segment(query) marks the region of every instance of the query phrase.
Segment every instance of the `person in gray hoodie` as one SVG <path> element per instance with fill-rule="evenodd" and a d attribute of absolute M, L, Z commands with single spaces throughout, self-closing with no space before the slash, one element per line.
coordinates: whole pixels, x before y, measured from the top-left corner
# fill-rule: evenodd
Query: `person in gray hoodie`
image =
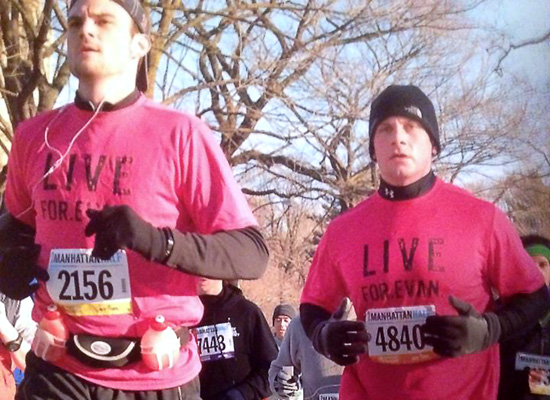
<path fill-rule="evenodd" d="M 300 317 L 296 317 L 290 322 L 279 350 L 278 356 L 271 364 L 269 371 L 269 381 L 272 392 L 280 399 L 334 400 L 338 399 L 338 395 L 343 368 L 315 351 L 301 324 Z"/>

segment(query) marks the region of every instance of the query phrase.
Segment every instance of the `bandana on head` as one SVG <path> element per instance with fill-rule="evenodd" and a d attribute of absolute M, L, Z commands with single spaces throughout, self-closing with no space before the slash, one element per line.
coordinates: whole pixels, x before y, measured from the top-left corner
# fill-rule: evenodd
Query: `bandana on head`
<path fill-rule="evenodd" d="M 533 245 L 526 248 L 527 251 L 530 256 L 535 256 L 537 255 L 545 257 L 546 259 L 550 261 L 550 249 L 547 247 L 541 244 L 535 244 L 537 245 Z"/>

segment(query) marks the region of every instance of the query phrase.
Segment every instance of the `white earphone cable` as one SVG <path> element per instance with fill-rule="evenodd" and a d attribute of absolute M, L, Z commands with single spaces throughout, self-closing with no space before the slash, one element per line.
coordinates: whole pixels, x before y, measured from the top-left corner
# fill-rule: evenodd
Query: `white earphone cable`
<path fill-rule="evenodd" d="M 34 197 L 35 190 L 43 181 L 60 167 L 72 148 L 77 139 L 92 122 L 101 110 L 106 100 L 106 95 L 101 101 L 88 121 L 79 129 L 70 142 L 67 150 L 63 153 L 51 145 L 48 138 L 49 130 L 53 124 L 69 106 L 62 107 L 57 114 L 48 124 L 44 132 L 44 143 L 48 149 L 56 153 L 59 157 L 45 174 L 33 186 L 31 190 L 31 205 L 26 209 L 15 216 L 16 220 L 33 209 L 35 204 Z"/>

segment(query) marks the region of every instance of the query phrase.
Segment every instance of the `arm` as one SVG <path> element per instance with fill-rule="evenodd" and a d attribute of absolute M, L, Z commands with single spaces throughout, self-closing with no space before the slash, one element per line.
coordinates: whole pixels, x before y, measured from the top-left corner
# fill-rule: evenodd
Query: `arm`
<path fill-rule="evenodd" d="M 269 382 L 271 391 L 279 397 L 285 399 L 290 399 L 294 397 L 300 389 L 300 381 L 301 369 L 297 362 L 295 355 L 294 336 L 297 331 L 296 324 L 300 324 L 300 319 L 294 319 L 289 326 L 281 344 L 277 358 L 271 364 L 269 371 Z M 293 372 L 285 371 L 285 367 L 291 367 Z"/>
<path fill-rule="evenodd" d="M 302 303 L 300 306 L 300 317 L 302 325 L 306 334 L 311 341 L 313 333 L 317 327 L 321 323 L 329 320 L 331 313 L 323 308 L 319 306 L 313 304 L 307 303 Z"/>
<path fill-rule="evenodd" d="M 347 366 L 358 362 L 361 355 L 367 353 L 367 335 L 365 323 L 361 321 L 349 321 L 348 317 L 351 310 L 351 302 L 348 298 L 344 298 L 339 307 L 332 315 L 324 309 L 312 304 L 305 303 L 300 306 L 300 311 L 304 329 L 307 335 L 311 340 L 316 351 L 341 366 Z"/>
<path fill-rule="evenodd" d="M 488 312 L 480 314 L 474 309 L 472 305 L 453 296 L 449 298 L 450 303 L 458 312 L 458 316 L 429 316 L 423 328 L 426 343 L 434 347 L 434 351 L 441 356 L 454 357 L 481 351 L 497 343 L 526 332 L 550 309 L 550 298 L 547 286 L 544 286 L 530 294 L 518 294 L 511 297 L 503 308 L 496 312 Z"/>
<path fill-rule="evenodd" d="M 158 228 L 143 219 L 127 205 L 106 206 L 101 210 L 86 210 L 90 220 L 84 231 L 87 236 L 96 235 L 92 255 L 106 260 L 111 258 L 118 250 L 126 248 L 136 251 L 149 260 L 153 260 L 186 273 L 217 279 L 231 280 L 236 279 L 258 279 L 267 268 L 268 253 L 267 246 L 260 232 L 254 227 L 217 232 L 212 234 L 185 233 L 169 228 Z"/>
<path fill-rule="evenodd" d="M 499 338 L 499 342 L 501 342 L 515 336 L 523 334 L 532 328 L 534 324 L 546 314 L 550 308 L 550 296 L 548 287 L 544 286 L 532 293 L 526 294 L 516 294 L 509 299 L 504 301 L 505 305 L 495 313 L 499 323 L 501 332 Z"/>
<path fill-rule="evenodd" d="M 0 339 L 3 345 L 5 345 L 22 337 L 21 346 L 15 351 L 10 351 L 9 353 L 12 360 L 15 365 L 22 370 L 24 370 L 26 365 L 25 362 L 26 353 L 30 350 L 30 343 L 26 341 L 21 330 L 16 329 L 17 323 L 17 316 L 15 317 L 16 321 L 13 324 L 8 317 L 8 311 L 6 305 L 7 302 L 9 307 L 18 307 L 17 303 L 3 296 L 4 298 L 2 302 L 0 302 Z"/>
<path fill-rule="evenodd" d="M 36 231 L 32 227 L 15 218 L 11 213 L 5 211 L 3 206 L 0 218 L 0 253 L 12 248 L 30 246 L 34 245 Z"/>
<path fill-rule="evenodd" d="M 15 218 L 9 213 L 4 213 L 0 218 L 0 291 L 12 299 L 20 300 L 31 295 L 38 287 L 38 283 L 32 283 L 34 279 L 47 280 L 49 275 L 46 270 L 37 266 L 37 262 L 40 250 L 39 246 L 34 244 L 35 230 L 31 227 Z"/>
<path fill-rule="evenodd" d="M 168 266 L 190 274 L 216 279 L 230 280 L 235 279 L 259 279 L 267 267 L 269 253 L 264 239 L 261 233 L 254 227 L 250 227 L 242 229 L 216 233 L 212 235 L 204 235 L 193 233 L 182 233 L 172 229 L 174 240 L 174 248 L 171 255 L 166 262 Z"/>
<path fill-rule="evenodd" d="M 494 216 L 490 230 L 489 243 L 485 271 L 489 287 L 494 287 L 502 297 L 504 306 L 495 312 L 487 312 L 480 314 L 471 304 L 453 296 L 449 296 L 449 301 L 459 315 L 433 316 L 428 317 L 424 326 L 425 342 L 434 347 L 434 351 L 442 356 L 455 357 L 484 350 L 493 345 L 516 335 L 524 333 L 536 323 L 550 307 L 550 299 L 540 271 L 523 247 L 513 225 L 501 211 L 494 208 Z"/>

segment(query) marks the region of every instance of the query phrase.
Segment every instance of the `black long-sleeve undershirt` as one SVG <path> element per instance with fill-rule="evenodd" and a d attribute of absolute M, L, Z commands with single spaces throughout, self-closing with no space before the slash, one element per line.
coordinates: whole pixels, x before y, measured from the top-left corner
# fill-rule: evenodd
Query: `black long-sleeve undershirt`
<path fill-rule="evenodd" d="M 550 308 L 550 291 L 545 285 L 532 293 L 514 295 L 504 301 L 502 306 L 495 313 L 500 324 L 500 335 L 498 341 L 501 342 L 510 338 L 523 334 L 528 331 L 547 313 Z M 302 324 L 306 333 L 310 339 L 317 326 L 330 318 L 331 313 L 320 306 L 308 303 L 304 303 L 300 305 L 300 312 Z"/>
<path fill-rule="evenodd" d="M 174 247 L 166 265 L 189 274 L 224 280 L 249 279 L 256 279 L 262 276 L 267 266 L 269 252 L 265 240 L 257 228 L 253 227 L 249 227 L 241 229 L 222 231 L 208 235 L 193 233 L 183 233 L 173 228 Z M 34 244 L 35 230 L 7 213 L 0 219 L 0 249 L 9 246 L 26 246 Z"/>
<path fill-rule="evenodd" d="M 309 339 L 312 339 L 313 334 L 317 326 L 321 323 L 329 319 L 331 315 L 331 313 L 325 309 L 319 306 L 309 303 L 302 303 L 300 306 L 300 320 L 305 332 Z"/>
<path fill-rule="evenodd" d="M 499 342 L 525 333 L 531 329 L 550 309 L 550 293 L 547 286 L 543 285 L 540 289 L 528 294 L 516 294 L 507 299 L 502 299 L 503 306 L 498 309 L 495 313 L 498 317 L 501 327 L 501 333 Z"/>
<path fill-rule="evenodd" d="M 257 279 L 261 277 L 267 267 L 269 252 L 265 241 L 259 230 L 254 227 L 218 232 L 211 235 L 203 235 L 195 233 L 183 233 L 176 230 L 172 230 L 174 238 L 174 249 L 166 264 L 169 266 L 193 275 L 203 276 L 209 278 L 228 280 L 241 279 Z"/>

